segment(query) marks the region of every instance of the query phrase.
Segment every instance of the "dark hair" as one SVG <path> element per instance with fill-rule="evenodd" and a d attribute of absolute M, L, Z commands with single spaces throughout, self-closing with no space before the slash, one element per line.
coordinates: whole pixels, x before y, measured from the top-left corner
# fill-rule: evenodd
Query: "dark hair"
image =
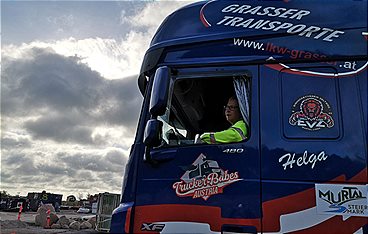
<path fill-rule="evenodd" d="M 234 95 L 230 96 L 228 100 L 236 100 L 238 103 L 238 100 L 236 96 L 237 95 Z"/>

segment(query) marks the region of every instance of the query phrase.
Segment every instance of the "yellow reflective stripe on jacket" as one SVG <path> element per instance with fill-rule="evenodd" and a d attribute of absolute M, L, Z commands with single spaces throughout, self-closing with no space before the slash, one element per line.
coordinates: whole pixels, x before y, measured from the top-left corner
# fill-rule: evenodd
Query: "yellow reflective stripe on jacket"
<path fill-rule="evenodd" d="M 246 137 L 241 129 L 236 127 L 230 127 L 236 130 L 238 132 L 242 139 L 243 140 L 247 139 L 247 137 Z"/>
<path fill-rule="evenodd" d="M 201 140 L 209 144 L 222 143 L 226 143 L 239 142 L 244 140 L 248 134 L 245 122 L 242 120 L 240 120 L 231 127 L 228 129 L 223 131 L 212 133 L 205 133 L 200 136 Z M 214 139 L 210 140 L 212 135 L 214 136 Z"/>

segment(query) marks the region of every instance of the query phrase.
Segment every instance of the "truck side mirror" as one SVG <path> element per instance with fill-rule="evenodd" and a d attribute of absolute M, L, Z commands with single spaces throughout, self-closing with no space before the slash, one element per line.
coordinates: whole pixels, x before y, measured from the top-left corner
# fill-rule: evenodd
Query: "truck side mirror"
<path fill-rule="evenodd" d="M 144 137 L 144 143 L 146 146 L 147 147 L 156 147 L 160 145 L 162 140 L 162 129 L 163 123 L 160 121 L 156 119 L 152 119 L 148 121 L 145 128 Z"/>
<path fill-rule="evenodd" d="M 150 101 L 150 105 L 149 109 L 150 113 L 153 117 L 162 116 L 165 112 L 168 99 L 168 90 L 170 79 L 170 69 L 166 66 L 162 66 L 164 67 L 159 67 L 156 71 L 154 78 Z"/>

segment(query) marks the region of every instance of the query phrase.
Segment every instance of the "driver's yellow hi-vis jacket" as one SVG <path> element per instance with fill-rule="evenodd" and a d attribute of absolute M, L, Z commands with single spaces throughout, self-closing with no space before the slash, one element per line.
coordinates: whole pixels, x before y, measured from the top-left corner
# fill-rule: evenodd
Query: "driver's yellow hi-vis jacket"
<path fill-rule="evenodd" d="M 228 143 L 239 142 L 244 140 L 247 139 L 248 134 L 247 127 L 244 121 L 243 120 L 239 120 L 233 125 L 228 129 L 223 131 L 210 133 L 203 133 L 200 137 L 201 141 L 209 144 L 224 143 Z"/>

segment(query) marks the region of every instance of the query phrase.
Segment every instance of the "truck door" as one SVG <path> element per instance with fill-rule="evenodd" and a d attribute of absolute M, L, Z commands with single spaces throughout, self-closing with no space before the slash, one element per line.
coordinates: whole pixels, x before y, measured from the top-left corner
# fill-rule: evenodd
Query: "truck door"
<path fill-rule="evenodd" d="M 344 62 L 334 62 L 318 64 L 293 64 L 289 66 L 278 64 L 261 66 L 260 73 L 261 146 L 262 210 L 263 214 L 262 225 L 264 233 L 274 232 L 285 233 L 295 232 L 302 233 L 354 233 L 362 229 L 367 223 L 367 156 L 364 120 L 362 106 L 366 99 L 366 91 L 360 94 L 359 76 L 349 71 L 349 76 L 341 76 L 336 70 Z M 361 81 L 366 78 L 366 74 L 360 76 Z"/>
<path fill-rule="evenodd" d="M 133 233 L 151 232 L 172 233 L 218 233 L 225 232 L 248 233 L 256 233 L 261 231 L 260 188 L 260 169 L 258 105 L 258 66 L 239 67 L 188 68 L 182 69 L 171 67 L 171 78 L 169 98 L 166 114 L 157 118 L 163 122 L 162 134 L 163 138 L 161 145 L 150 150 L 151 161 L 140 161 L 138 166 L 136 199 L 135 204 Z M 250 104 L 249 117 L 249 135 L 247 140 L 238 143 L 220 144 L 194 144 L 195 136 L 204 132 L 224 130 L 230 126 L 226 121 L 223 108 L 234 91 L 233 78 L 247 78 Z"/>

